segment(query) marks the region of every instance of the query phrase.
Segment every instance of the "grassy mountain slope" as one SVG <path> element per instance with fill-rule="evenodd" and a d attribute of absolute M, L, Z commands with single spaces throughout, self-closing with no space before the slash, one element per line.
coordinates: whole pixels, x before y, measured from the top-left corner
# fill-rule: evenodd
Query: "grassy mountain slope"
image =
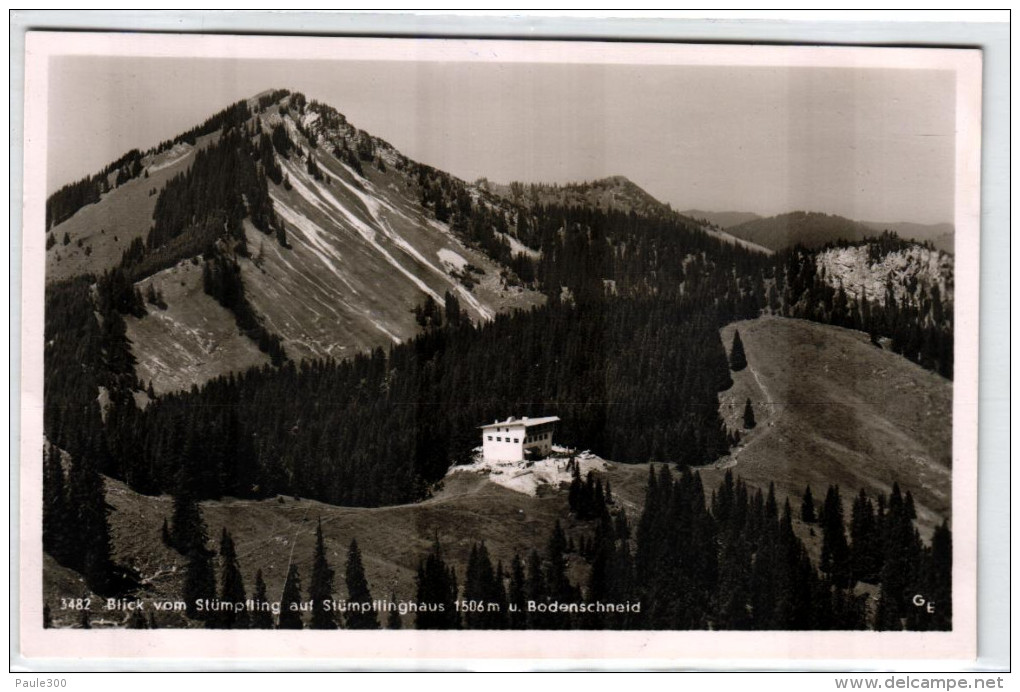
<path fill-rule="evenodd" d="M 46 281 L 51 282 L 83 273 L 100 273 L 117 265 L 131 241 L 138 237 L 144 240 L 152 222 L 153 212 L 159 192 L 169 179 L 186 170 L 194 160 L 194 152 L 209 143 L 216 135 L 210 135 L 197 140 L 195 146 L 181 143 L 166 151 L 146 156 L 143 160 L 146 174 L 128 181 L 104 194 L 98 203 L 85 206 L 67 220 L 53 227 L 50 232 L 56 243 L 47 250 Z M 62 241 L 66 234 L 70 242 L 65 246 Z"/>
<path fill-rule="evenodd" d="M 816 500 L 823 498 L 828 484 L 840 484 L 847 513 L 850 500 L 862 487 L 869 492 L 888 493 L 895 481 L 914 494 L 922 533 L 927 540 L 933 527 L 951 515 L 951 436 L 952 382 L 871 344 L 864 333 L 797 320 L 767 317 L 727 325 L 721 332 L 728 348 L 735 329 L 740 331 L 749 367 L 733 374 L 735 386 L 720 395 L 722 415 L 730 427 L 741 428 L 744 401 L 751 398 L 757 425 L 752 431 L 742 431 L 743 441 L 731 454 L 703 473 L 710 488 L 728 467 L 754 485 L 763 486 L 775 481 L 779 496 L 788 495 L 795 510 L 806 485 L 810 484 Z"/>

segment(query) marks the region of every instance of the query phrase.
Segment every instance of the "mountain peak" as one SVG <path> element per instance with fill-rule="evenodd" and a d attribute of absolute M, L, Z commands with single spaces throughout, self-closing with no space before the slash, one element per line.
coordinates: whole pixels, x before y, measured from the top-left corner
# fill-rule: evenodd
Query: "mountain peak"
<path fill-rule="evenodd" d="M 671 213 L 671 209 L 624 175 L 619 174 L 593 180 L 577 182 L 528 184 L 513 182 L 508 185 L 502 185 L 486 182 L 487 189 L 496 194 L 517 203 L 528 205 L 592 206 L 604 209 L 658 216 Z"/>

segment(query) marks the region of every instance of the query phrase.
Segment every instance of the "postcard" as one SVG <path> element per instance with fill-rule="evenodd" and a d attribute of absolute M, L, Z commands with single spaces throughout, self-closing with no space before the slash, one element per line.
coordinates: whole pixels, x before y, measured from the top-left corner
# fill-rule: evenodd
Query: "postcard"
<path fill-rule="evenodd" d="M 974 659 L 976 652 L 976 517 L 981 54 L 978 50 L 502 40 L 344 38 L 30 31 L 26 36 L 19 572 L 20 650 L 26 658 L 397 661 L 536 659 L 598 661 Z"/>

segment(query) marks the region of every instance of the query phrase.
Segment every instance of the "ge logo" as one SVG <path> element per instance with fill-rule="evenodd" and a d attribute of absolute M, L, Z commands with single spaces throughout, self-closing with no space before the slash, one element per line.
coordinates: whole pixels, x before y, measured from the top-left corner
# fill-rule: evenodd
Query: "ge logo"
<path fill-rule="evenodd" d="M 917 594 L 913 596 L 912 601 L 913 605 L 920 608 L 924 607 L 927 613 L 935 613 L 935 603 L 932 601 L 928 601 L 922 594 Z"/>

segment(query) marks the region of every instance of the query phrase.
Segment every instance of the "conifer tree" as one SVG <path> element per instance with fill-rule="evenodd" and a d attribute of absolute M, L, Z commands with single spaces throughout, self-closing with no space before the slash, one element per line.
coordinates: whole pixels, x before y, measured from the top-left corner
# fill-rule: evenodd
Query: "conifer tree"
<path fill-rule="evenodd" d="M 750 398 L 747 397 L 743 413 L 743 427 L 746 429 L 753 429 L 756 425 L 752 404 Z"/>
<path fill-rule="evenodd" d="M 732 342 L 729 360 L 730 369 L 734 371 L 740 371 L 747 367 L 746 355 L 744 349 L 738 330 L 734 330 L 734 336 Z"/>
<path fill-rule="evenodd" d="M 84 451 L 73 460 L 69 477 L 69 499 L 74 518 L 77 542 L 76 549 L 81 556 L 80 568 L 90 589 L 101 594 L 107 593 L 111 585 L 112 563 L 110 552 L 110 538 L 104 480 L 100 474 L 95 459 L 90 451 Z"/>
<path fill-rule="evenodd" d="M 303 629 L 304 625 L 300 606 L 302 597 L 299 571 L 297 565 L 292 563 L 289 568 L 281 600 L 281 608 L 278 629 Z"/>
<path fill-rule="evenodd" d="M 261 568 L 256 571 L 253 601 L 255 607 L 251 615 L 250 622 L 250 628 L 255 629 L 273 629 L 273 624 L 272 611 L 270 611 L 266 587 Z"/>
<path fill-rule="evenodd" d="M 515 553 L 510 569 L 508 599 L 508 625 L 510 629 L 526 629 L 528 622 L 526 610 L 526 581 L 524 564 L 519 554 Z"/>
<path fill-rule="evenodd" d="M 597 526 L 594 541 L 592 565 L 587 596 L 588 602 L 623 602 L 631 600 L 632 567 L 628 548 L 626 535 L 621 535 L 621 527 L 625 532 L 626 520 L 625 514 L 621 511 L 617 521 L 604 509 Z M 626 619 L 618 614 L 595 615 L 582 621 L 583 626 L 599 629 L 617 629 L 624 626 Z"/>
<path fill-rule="evenodd" d="M 903 625 L 899 615 L 898 608 L 895 597 L 890 592 L 890 587 L 884 583 L 881 585 L 879 597 L 875 612 L 873 628 L 877 631 L 899 631 L 903 629 Z"/>
<path fill-rule="evenodd" d="M 338 624 L 334 611 L 329 607 L 328 603 L 334 600 L 334 570 L 328 565 L 321 522 L 320 518 L 316 531 L 316 545 L 313 559 L 312 572 L 309 588 L 309 598 L 312 602 L 312 613 L 310 625 L 310 629 L 336 629 Z"/>
<path fill-rule="evenodd" d="M 495 585 L 494 596 L 497 608 L 493 615 L 493 626 L 498 629 L 505 629 L 508 625 L 508 621 L 509 599 L 506 587 L 507 575 L 502 562 L 498 560 L 495 575 L 496 584 Z"/>
<path fill-rule="evenodd" d="M 930 599 L 935 605 L 935 612 L 932 616 L 931 629 L 938 630 L 952 630 L 952 535 L 947 521 L 943 521 L 941 525 L 935 529 L 931 542 L 930 573 L 928 578 Z"/>
<path fill-rule="evenodd" d="M 59 450 L 48 444 L 44 451 L 43 486 L 43 549 L 59 562 L 64 563 L 72 550 L 69 544 L 71 525 L 70 510 L 67 503 L 66 483 Z"/>
<path fill-rule="evenodd" d="M 500 629 L 502 611 L 489 609 L 500 607 L 500 586 L 497 581 L 497 576 L 494 571 L 488 551 L 484 542 L 473 545 L 470 553 L 466 572 L 463 599 L 474 606 L 464 615 L 464 627 L 471 629 Z"/>
<path fill-rule="evenodd" d="M 222 531 L 220 543 L 221 576 L 220 587 L 220 603 L 244 604 L 247 598 L 237 558 L 235 545 L 231 535 L 224 526 Z M 217 627 L 225 629 L 246 629 L 249 625 L 248 611 L 242 608 L 234 611 L 228 610 L 219 611 L 216 621 Z"/>
<path fill-rule="evenodd" d="M 875 516 L 874 506 L 862 487 L 852 506 L 850 534 L 851 544 L 851 561 L 854 579 L 870 583 L 878 583 L 881 558 L 881 541 Z"/>
<path fill-rule="evenodd" d="M 549 602 L 551 598 L 545 575 L 543 571 L 542 560 L 537 550 L 533 549 L 529 554 L 526 568 L 525 591 L 525 600 L 541 604 Z M 538 612 L 534 613 L 528 612 L 528 629 L 556 629 L 554 622 L 556 618 L 550 614 Z"/>
<path fill-rule="evenodd" d="M 44 604 L 43 609 L 43 626 L 45 629 L 52 628 L 53 625 L 51 612 L 49 604 Z"/>
<path fill-rule="evenodd" d="M 208 536 L 205 524 L 198 504 L 193 494 L 185 488 L 181 488 L 173 498 L 173 511 L 170 535 L 172 546 L 182 554 L 187 555 L 197 550 L 204 551 Z"/>
<path fill-rule="evenodd" d="M 838 486 L 829 486 L 823 507 L 821 520 L 823 532 L 823 541 L 820 566 L 821 571 L 827 575 L 833 585 L 839 588 L 848 588 L 853 585 L 849 548 L 846 537 L 842 503 Z"/>
<path fill-rule="evenodd" d="M 345 580 L 348 592 L 349 602 L 357 604 L 363 604 L 368 609 L 360 611 L 356 610 L 347 615 L 347 626 L 352 629 L 376 629 L 380 627 L 377 615 L 373 606 L 373 601 L 363 566 L 361 553 L 356 539 L 352 539 L 348 552 L 345 574 Z"/>
<path fill-rule="evenodd" d="M 912 521 L 916 519 L 917 517 L 914 500 L 911 491 L 908 490 L 905 494 L 904 499 L 904 509 L 906 518 Z"/>
<path fill-rule="evenodd" d="M 564 557 L 566 550 L 566 538 L 559 520 L 556 520 L 554 527 L 547 545 L 546 554 L 547 567 L 546 572 L 546 582 L 549 593 L 553 599 L 565 602 L 572 600 L 574 593 L 566 574 L 566 563 Z"/>
<path fill-rule="evenodd" d="M 578 466 L 576 462 L 572 457 L 568 465 L 572 464 L 571 469 L 571 475 L 572 477 L 568 492 L 568 505 L 573 512 L 580 514 L 580 509 L 581 495 L 583 491 L 583 486 Z"/>
<path fill-rule="evenodd" d="M 903 629 L 903 618 L 911 613 L 910 597 L 916 589 L 919 579 L 921 546 L 919 537 L 909 515 L 909 509 L 902 495 L 898 483 L 894 482 L 888 501 L 888 510 L 882 521 L 883 558 L 880 576 L 881 592 L 876 617 L 876 629 Z"/>
<path fill-rule="evenodd" d="M 750 629 L 752 625 L 750 606 L 751 596 L 750 590 L 752 557 L 750 545 L 745 531 L 737 529 L 735 522 L 728 532 L 721 549 L 719 567 L 720 572 L 718 625 L 720 629 Z"/>
<path fill-rule="evenodd" d="M 130 613 L 126 621 L 126 628 L 131 629 L 148 629 L 146 618 L 140 611 L 136 610 Z"/>

